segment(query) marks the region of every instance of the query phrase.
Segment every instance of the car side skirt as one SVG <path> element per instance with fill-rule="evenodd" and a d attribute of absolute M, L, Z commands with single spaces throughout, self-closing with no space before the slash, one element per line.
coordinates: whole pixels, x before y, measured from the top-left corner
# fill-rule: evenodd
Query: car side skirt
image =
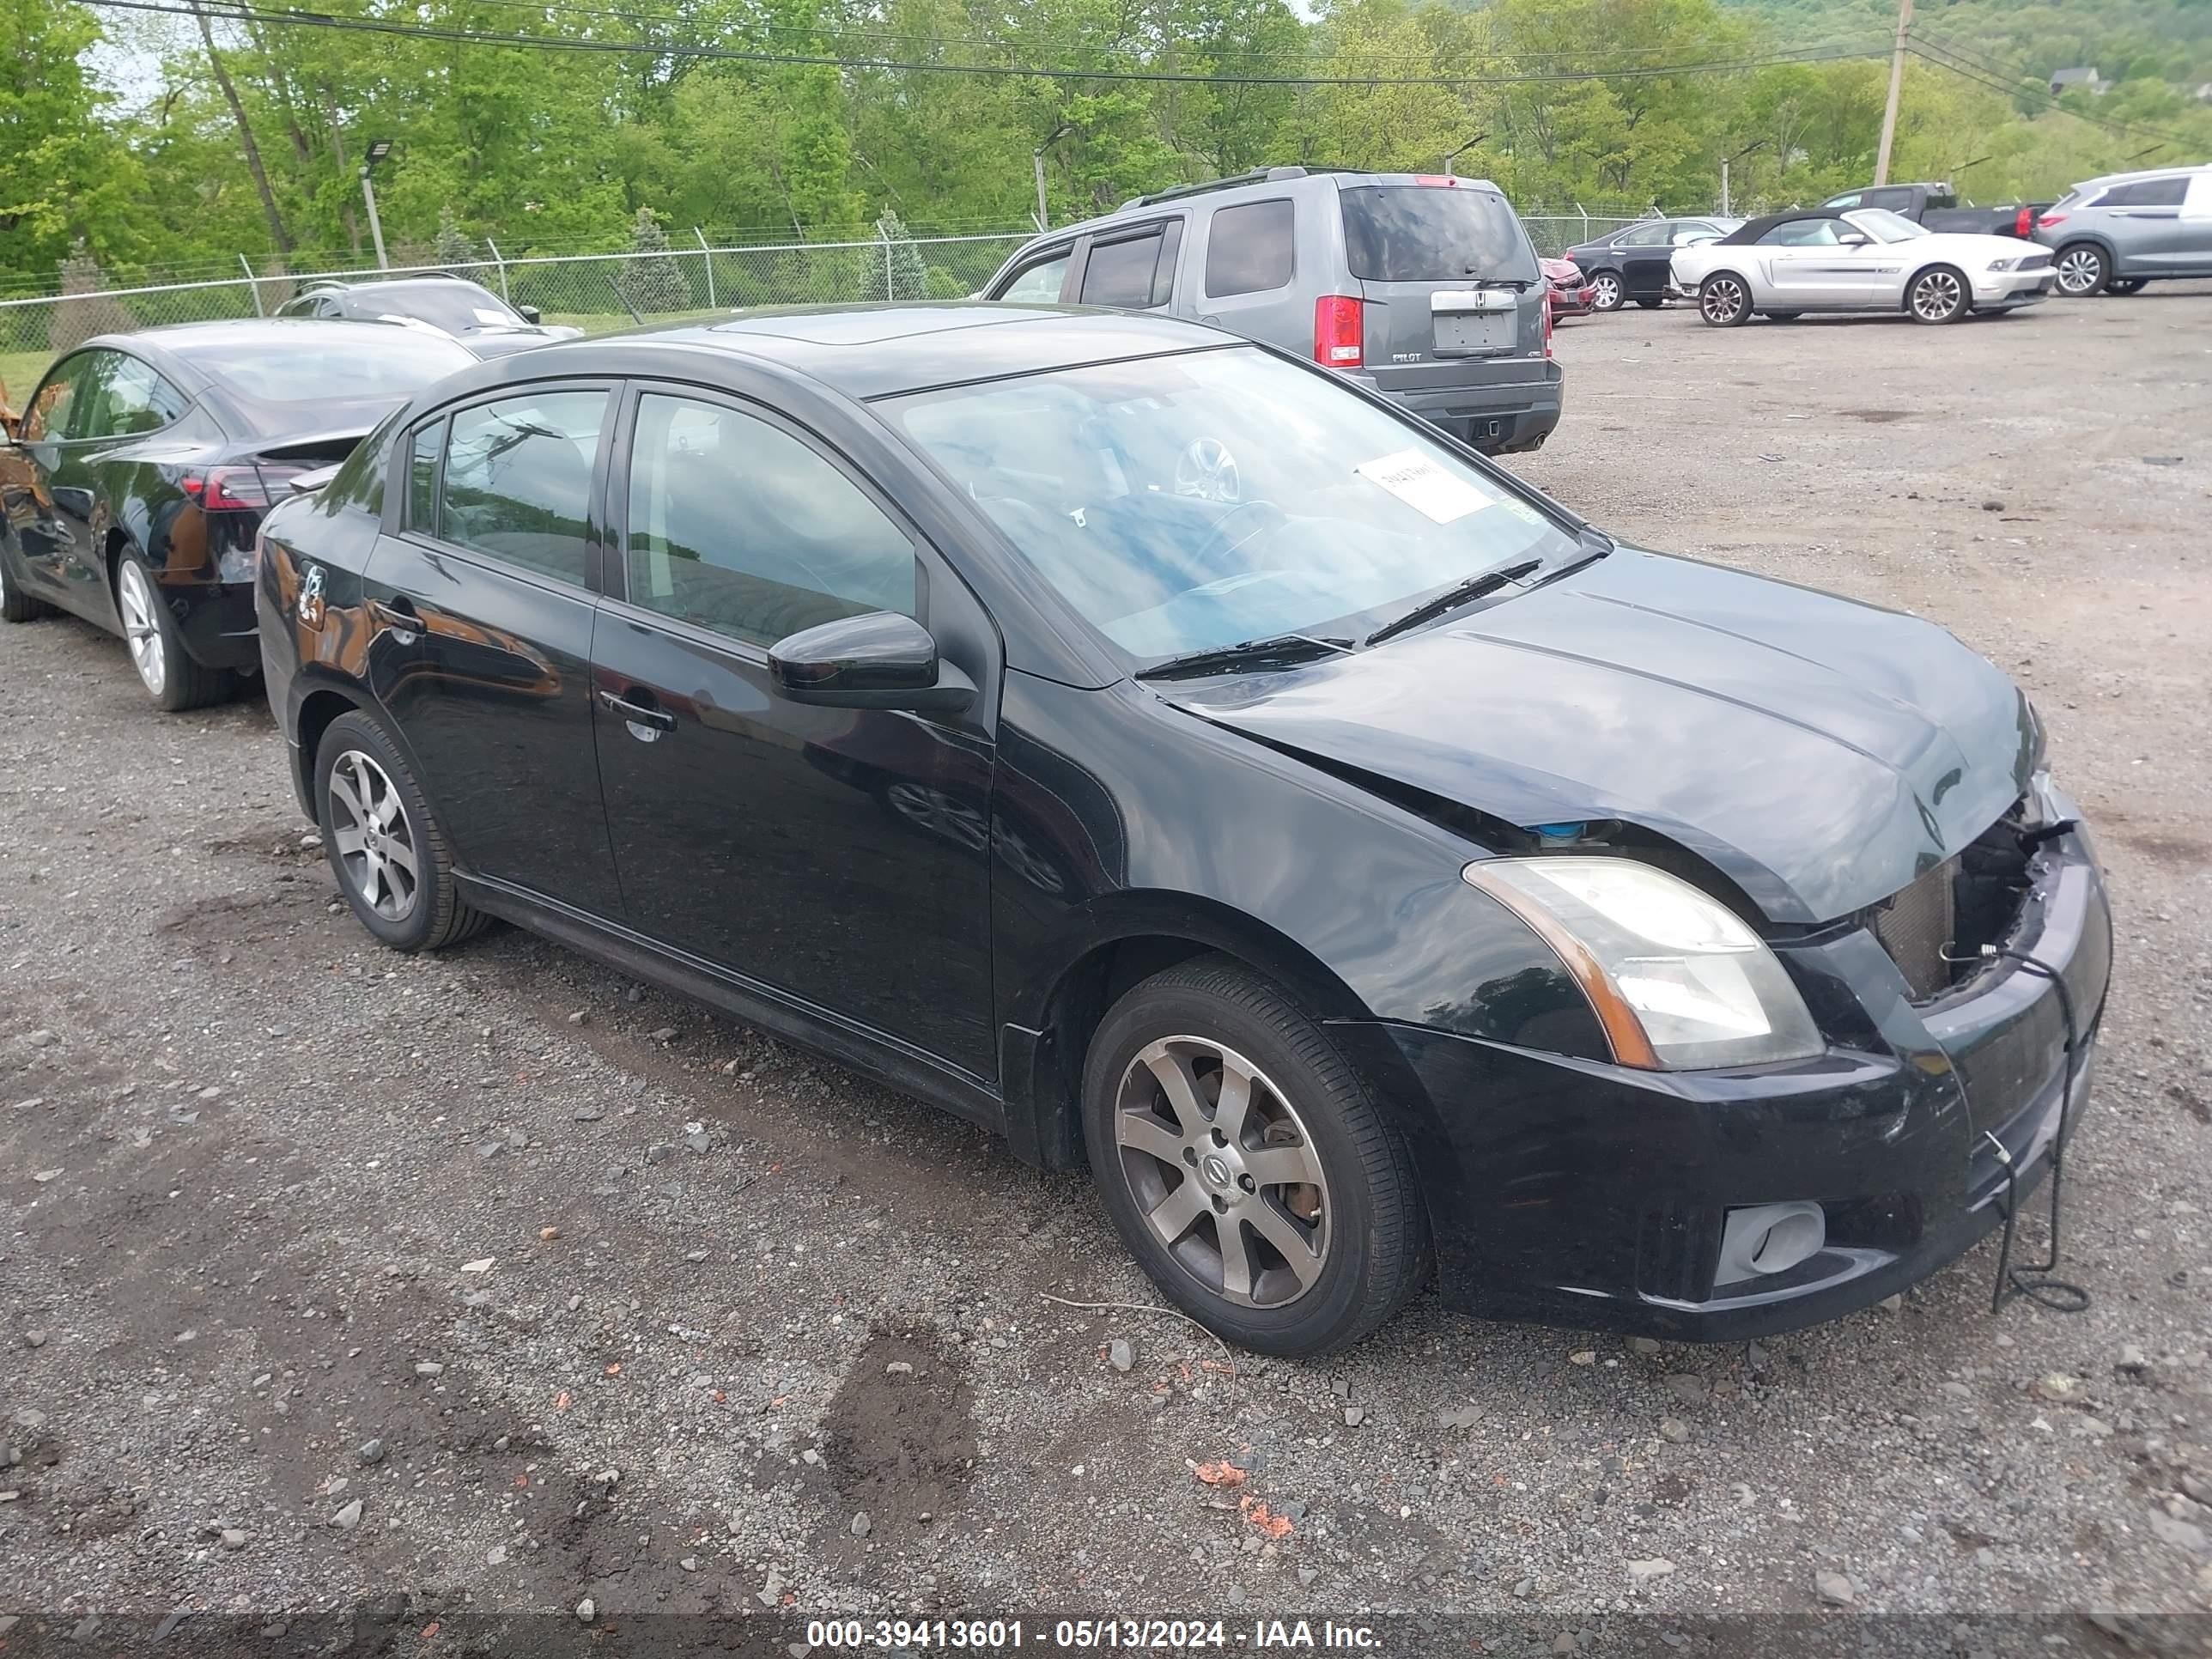
<path fill-rule="evenodd" d="M 891 1088 L 913 1095 L 994 1133 L 1006 1133 L 1006 1114 L 1003 1099 L 990 1083 L 883 1035 L 647 939 L 623 927 L 495 879 L 456 872 L 456 884 L 471 906 L 514 924 L 862 1073 Z"/>

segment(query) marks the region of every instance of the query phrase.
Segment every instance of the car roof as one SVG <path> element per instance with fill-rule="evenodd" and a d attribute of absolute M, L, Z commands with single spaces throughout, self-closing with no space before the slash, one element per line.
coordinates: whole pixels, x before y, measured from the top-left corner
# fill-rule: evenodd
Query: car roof
<path fill-rule="evenodd" d="M 365 321 L 301 318 L 258 318 L 157 325 L 126 333 L 106 334 L 85 341 L 80 349 L 103 349 L 120 350 L 146 359 L 179 383 L 182 389 L 194 392 L 220 380 L 202 365 L 205 360 L 222 358 L 242 347 L 279 346 L 341 330 L 346 337 L 368 339 L 372 330 L 379 344 L 387 338 L 386 325 Z"/>
<path fill-rule="evenodd" d="M 1726 244 L 1739 245 L 1755 242 L 1769 230 L 1782 224 L 1807 220 L 1844 220 L 1845 212 L 1817 208 L 1790 210 L 1759 216 L 1745 222 L 1720 241 Z"/>
<path fill-rule="evenodd" d="M 2086 179 L 2074 185 L 2072 189 L 2078 191 L 2127 182 L 2177 176 L 2185 176 L 2212 172 L 2212 162 L 2165 167 L 2110 173 Z"/>
<path fill-rule="evenodd" d="M 1442 175 L 1371 172 L 1346 168 L 1276 167 L 1243 175 L 1132 198 L 1110 212 L 1049 230 L 1029 240 L 1015 254 L 1018 258 L 1040 246 L 1066 240 L 1102 229 L 1163 216 L 1190 204 L 1234 205 L 1249 197 L 1273 199 L 1303 191 L 1355 189 L 1378 186 L 1436 186 Z M 1450 187 L 1505 194 L 1493 181 L 1480 177 L 1459 177 Z"/>
<path fill-rule="evenodd" d="M 684 322 L 555 343 L 498 362 L 509 372 L 491 383 L 529 374 L 665 373 L 667 356 L 680 351 L 710 351 L 787 368 L 859 401 L 941 386 L 1139 356 L 1245 343 L 1235 335 L 1168 319 L 1092 308 L 967 301 L 762 308 L 709 323 Z"/>

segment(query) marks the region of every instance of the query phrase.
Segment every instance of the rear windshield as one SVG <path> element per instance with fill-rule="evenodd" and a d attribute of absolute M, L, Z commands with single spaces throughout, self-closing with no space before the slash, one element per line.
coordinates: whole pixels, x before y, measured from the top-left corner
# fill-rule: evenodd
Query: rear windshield
<path fill-rule="evenodd" d="M 1510 206 L 1501 197 L 1485 191 L 1439 186 L 1382 185 L 1354 187 L 1340 191 L 1352 275 L 1364 281 L 1447 282 L 1468 278 L 1532 282 L 1539 279 L 1534 254 Z"/>
<path fill-rule="evenodd" d="M 390 284 L 358 292 L 355 296 L 357 306 L 373 314 L 389 313 L 417 319 L 455 333 L 483 327 L 507 328 L 525 326 L 523 319 L 489 290 L 471 283 L 447 280 L 428 283 Z"/>
<path fill-rule="evenodd" d="M 445 337 L 379 325 L 307 324 L 274 325 L 286 330 L 284 336 L 193 349 L 188 360 L 235 395 L 258 404 L 349 402 L 404 397 L 477 361 L 466 349 Z"/>

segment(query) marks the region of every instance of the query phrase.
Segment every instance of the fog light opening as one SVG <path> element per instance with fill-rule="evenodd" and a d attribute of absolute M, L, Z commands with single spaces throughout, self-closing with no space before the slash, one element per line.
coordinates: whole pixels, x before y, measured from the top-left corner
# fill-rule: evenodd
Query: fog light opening
<path fill-rule="evenodd" d="M 1825 1212 L 1820 1205 L 1808 1202 L 1794 1202 L 1738 1208 L 1727 1212 L 1715 1283 L 1717 1287 L 1785 1272 L 1820 1252 L 1826 1242 Z"/>

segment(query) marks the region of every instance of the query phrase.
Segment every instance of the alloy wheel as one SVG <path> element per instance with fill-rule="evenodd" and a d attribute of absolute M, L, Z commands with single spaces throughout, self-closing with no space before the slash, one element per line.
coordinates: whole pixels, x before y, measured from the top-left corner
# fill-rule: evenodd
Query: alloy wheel
<path fill-rule="evenodd" d="M 2104 265 L 2101 255 L 2090 247 L 2077 247 L 2067 251 L 2057 262 L 2057 283 L 2062 291 L 2071 296 L 2083 296 L 2094 293 L 2103 281 Z"/>
<path fill-rule="evenodd" d="M 1593 303 L 1598 310 L 1609 311 L 1619 307 L 1623 297 L 1620 279 L 1610 272 L 1601 272 L 1592 281 Z"/>
<path fill-rule="evenodd" d="M 1203 1289 L 1239 1305 L 1273 1308 L 1293 1303 L 1318 1282 L 1328 1257 L 1332 1215 L 1327 1181 L 1314 1140 L 1285 1094 L 1243 1055 L 1211 1039 L 1172 1036 L 1147 1044 L 1127 1066 L 1117 1093 L 1114 1122 L 1121 1172 L 1147 1224 L 1162 1247 Z"/>
<path fill-rule="evenodd" d="M 1948 270 L 1938 269 L 1926 272 L 1914 283 L 1911 303 L 1916 318 L 1924 322 L 1936 323 L 1948 320 L 1958 313 L 1965 303 L 1964 284 L 1956 274 Z"/>
<path fill-rule="evenodd" d="M 1700 295 L 1700 311 L 1705 321 L 1715 325 L 1725 325 L 1737 320 L 1747 305 L 1747 295 L 1741 283 L 1734 277 L 1723 276 L 1708 281 Z"/>
<path fill-rule="evenodd" d="M 118 567 L 118 600 L 127 645 L 136 669 L 147 690 L 159 698 L 165 688 L 167 677 L 165 642 L 156 609 L 158 603 L 142 567 L 128 557 Z"/>
<path fill-rule="evenodd" d="M 328 782 L 333 844 L 343 872 L 361 902 L 380 916 L 394 922 L 404 921 L 416 907 L 421 890 L 421 863 L 414 830 L 392 779 L 377 761 L 360 750 L 348 750 L 333 763 Z"/>

